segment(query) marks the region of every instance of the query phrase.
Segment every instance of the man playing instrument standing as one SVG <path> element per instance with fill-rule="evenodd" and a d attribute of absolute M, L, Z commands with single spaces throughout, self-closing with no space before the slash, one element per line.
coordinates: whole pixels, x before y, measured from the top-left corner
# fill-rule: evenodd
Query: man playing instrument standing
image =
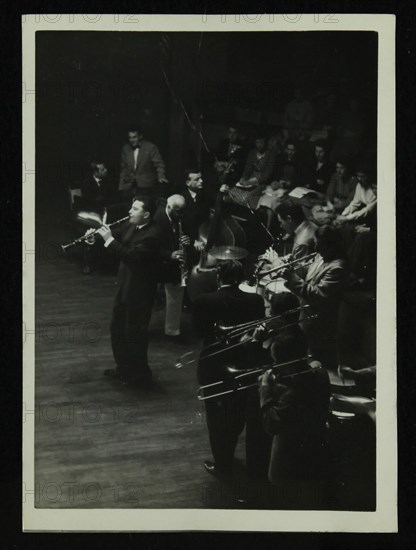
<path fill-rule="evenodd" d="M 103 238 L 105 247 L 120 260 L 118 276 L 118 289 L 114 304 L 111 323 L 111 338 L 113 353 L 117 368 L 104 371 L 105 376 L 119 379 L 125 383 L 146 386 L 151 382 L 152 376 L 147 357 L 148 339 L 147 330 L 157 289 L 157 275 L 161 242 L 161 230 L 152 220 L 155 209 L 153 198 L 146 196 L 135 196 L 129 213 L 130 219 L 113 235 L 111 229 L 105 225 L 96 231 Z"/>
<path fill-rule="evenodd" d="M 198 382 L 203 385 L 223 380 L 226 373 L 226 365 L 232 365 L 238 368 L 252 367 L 255 360 L 244 345 L 228 350 L 220 346 L 212 346 L 217 341 L 215 335 L 215 325 L 219 322 L 230 325 L 251 321 L 264 317 L 264 301 L 259 295 L 242 292 L 238 287 L 244 277 L 241 262 L 230 260 L 219 262 L 217 269 L 219 290 L 201 295 L 194 301 L 194 325 L 203 337 L 204 349 L 201 353 L 198 365 Z M 234 452 L 240 435 L 246 424 L 246 451 L 247 467 L 250 475 L 260 477 L 266 473 L 268 461 L 269 438 L 259 426 L 258 395 L 255 389 L 254 394 L 249 391 L 231 393 L 205 400 L 206 418 L 211 449 L 214 461 L 204 461 L 204 468 L 210 473 L 229 477 L 232 472 Z M 209 357 L 216 350 L 221 352 Z"/>

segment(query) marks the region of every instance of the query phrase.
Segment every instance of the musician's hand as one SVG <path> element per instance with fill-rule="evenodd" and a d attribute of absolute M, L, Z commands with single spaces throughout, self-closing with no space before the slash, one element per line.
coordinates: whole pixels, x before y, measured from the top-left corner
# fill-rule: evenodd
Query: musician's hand
<path fill-rule="evenodd" d="M 194 245 L 194 247 L 196 251 L 200 251 L 204 250 L 205 246 L 205 244 L 204 242 L 199 240 L 195 240 Z"/>
<path fill-rule="evenodd" d="M 279 271 L 280 277 L 286 280 L 289 280 L 291 277 L 294 271 L 288 268 L 283 268 L 283 269 Z"/>
<path fill-rule="evenodd" d="M 184 256 L 182 251 L 180 250 L 175 250 L 177 251 L 173 251 L 171 255 L 171 259 L 174 261 L 176 261 L 180 262 L 184 260 Z"/>
<path fill-rule="evenodd" d="M 185 246 L 189 246 L 191 244 L 190 237 L 186 235 L 183 235 L 180 239 L 180 243 Z"/>
<path fill-rule="evenodd" d="M 158 181 L 160 182 L 158 183 L 167 184 L 168 182 L 168 180 L 164 177 L 162 179 L 161 177 Z"/>
<path fill-rule="evenodd" d="M 92 234 L 95 233 L 95 229 L 91 228 L 85 232 L 84 237 L 88 237 L 85 241 L 87 245 L 93 245 L 95 242 L 95 235 Z M 91 235 L 90 237 L 87 236 Z"/>
<path fill-rule="evenodd" d="M 269 369 L 260 377 L 260 381 L 261 387 L 272 387 L 275 381 L 275 377 L 273 373 L 272 369 Z"/>
<path fill-rule="evenodd" d="M 369 227 L 365 225 L 357 225 L 355 228 L 355 232 L 358 233 L 363 233 L 370 232 L 370 227 Z"/>
<path fill-rule="evenodd" d="M 222 184 L 219 191 L 223 193 L 229 193 L 227 192 L 231 189 L 230 188 L 227 184 Z"/>
<path fill-rule="evenodd" d="M 252 337 L 253 340 L 259 341 L 263 341 L 265 340 L 268 333 L 265 324 L 260 324 L 254 331 Z"/>
<path fill-rule="evenodd" d="M 339 215 L 337 215 L 335 219 L 338 222 L 343 222 L 348 221 L 348 220 L 347 216 Z"/>
<path fill-rule="evenodd" d="M 98 229 L 96 233 L 102 237 L 104 241 L 105 242 L 107 242 L 111 237 L 112 239 L 112 234 L 111 230 L 108 225 L 103 225 Z"/>
<path fill-rule="evenodd" d="M 260 259 L 265 260 L 277 267 L 278 266 L 280 261 L 278 253 L 271 247 L 260 257 Z"/>

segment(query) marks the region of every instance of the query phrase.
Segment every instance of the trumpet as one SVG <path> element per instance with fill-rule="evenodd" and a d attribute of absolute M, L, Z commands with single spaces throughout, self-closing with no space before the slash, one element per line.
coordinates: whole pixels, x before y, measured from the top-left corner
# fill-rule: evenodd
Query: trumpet
<path fill-rule="evenodd" d="M 226 369 L 226 379 L 224 380 L 204 385 L 198 388 L 197 393 L 198 400 L 202 401 L 240 391 L 253 387 L 258 386 L 257 378 L 262 374 L 268 370 L 273 370 L 292 365 L 304 363 L 309 361 L 308 368 L 296 371 L 292 373 L 287 373 L 277 377 L 279 381 L 291 379 L 297 376 L 310 373 L 322 368 L 322 364 L 317 361 L 311 361 L 311 356 L 306 356 L 282 363 L 275 363 L 261 366 L 256 368 L 241 370 L 229 365 Z M 255 376 L 255 382 L 250 382 L 246 383 L 246 378 Z M 220 390 L 215 393 L 206 394 L 206 392 L 213 391 Z"/>
<path fill-rule="evenodd" d="M 267 275 L 275 274 L 281 270 L 286 269 L 290 269 L 297 264 L 301 264 L 294 269 L 299 269 L 300 267 L 304 267 L 312 263 L 315 259 L 317 255 L 317 251 L 313 253 L 309 254 L 302 257 L 289 262 L 284 263 L 281 265 L 262 272 L 258 274 L 258 277 L 261 278 Z"/>
<path fill-rule="evenodd" d="M 97 232 L 99 228 L 96 229 L 96 230 L 92 232 L 88 235 L 84 235 L 65 245 L 61 245 L 61 247 L 64 252 L 69 248 L 76 245 L 86 241 L 90 240 L 94 237 Z M 109 224 L 108 223 L 108 227 L 112 227 L 116 225 L 118 225 L 128 220 L 130 216 L 126 216 L 126 217 L 120 219 L 116 221 Z"/>

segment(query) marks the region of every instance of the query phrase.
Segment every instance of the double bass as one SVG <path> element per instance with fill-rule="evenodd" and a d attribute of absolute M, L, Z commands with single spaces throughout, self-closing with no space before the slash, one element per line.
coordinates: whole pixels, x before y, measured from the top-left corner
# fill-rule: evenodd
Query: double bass
<path fill-rule="evenodd" d="M 192 269 L 188 279 L 187 288 L 189 298 L 192 302 L 202 293 L 213 291 L 217 290 L 216 265 L 219 259 L 242 259 L 248 255 L 246 248 L 247 241 L 245 233 L 240 224 L 229 214 L 224 211 L 223 207 L 224 197 L 226 192 L 223 188 L 223 184 L 227 175 L 234 167 L 236 163 L 236 159 L 231 159 L 222 175 L 213 213 L 209 220 L 201 225 L 199 229 L 199 240 L 206 243 L 204 249 L 201 253 L 199 263 Z M 211 249 L 214 253 L 214 246 L 217 255 L 210 254 Z"/>

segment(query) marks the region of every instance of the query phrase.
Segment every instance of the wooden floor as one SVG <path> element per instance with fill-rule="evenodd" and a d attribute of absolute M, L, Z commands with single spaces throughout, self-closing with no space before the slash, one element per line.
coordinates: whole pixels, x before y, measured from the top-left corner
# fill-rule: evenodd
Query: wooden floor
<path fill-rule="evenodd" d="M 163 333 L 164 309 L 154 312 L 151 323 L 149 358 L 158 387 L 153 391 L 128 388 L 103 376 L 104 369 L 114 367 L 109 334 L 109 323 L 115 290 L 115 274 L 107 267 L 88 276 L 82 274 L 77 261 L 49 254 L 50 259 L 40 256 L 36 268 L 36 398 L 35 467 L 38 507 L 81 507 L 198 508 L 206 506 L 208 496 L 216 492 L 216 482 L 202 467 L 204 459 L 211 458 L 202 404 L 196 398 L 197 385 L 194 366 L 174 368 L 179 356 L 199 344 L 191 330 L 189 314 L 184 313 L 183 332 L 189 339 L 188 345 L 168 343 Z M 243 437 L 236 455 L 243 458 Z"/>
<path fill-rule="evenodd" d="M 151 391 L 128 388 L 103 376 L 104 369 L 114 367 L 109 334 L 109 323 L 115 290 L 115 270 L 106 265 L 89 276 L 81 274 L 79 260 L 55 253 L 59 248 L 48 247 L 48 254 L 38 254 L 36 266 L 36 379 L 35 472 L 37 508 L 235 508 L 243 486 L 249 491 L 244 468 L 244 433 L 240 439 L 236 454 L 236 473 L 232 485 L 225 488 L 203 469 L 203 460 L 211 458 L 202 404 L 196 397 L 197 385 L 194 366 L 174 368 L 179 356 L 199 345 L 192 331 L 189 313 L 183 315 L 183 332 L 190 341 L 186 344 L 172 344 L 163 335 L 164 310 L 154 311 L 150 327 L 150 362 L 158 387 Z M 333 509 L 364 509 L 368 507 L 368 499 L 364 490 L 364 499 L 345 501 L 341 494 L 335 494 Z M 55 235 L 56 242 L 66 242 L 68 235 Z M 267 487 L 255 487 L 256 491 L 268 491 Z M 357 494 L 363 494 L 361 481 Z"/>

